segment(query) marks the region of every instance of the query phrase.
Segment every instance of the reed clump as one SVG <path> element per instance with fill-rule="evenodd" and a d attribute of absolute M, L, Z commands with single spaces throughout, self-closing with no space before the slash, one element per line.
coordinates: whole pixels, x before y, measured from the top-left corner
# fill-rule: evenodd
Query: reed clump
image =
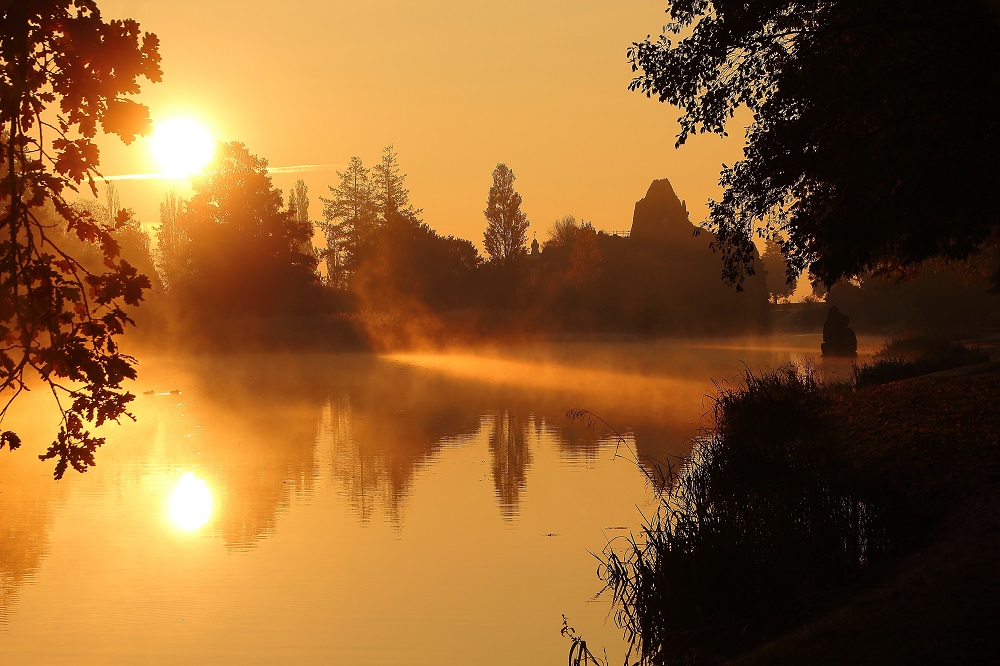
<path fill-rule="evenodd" d="M 659 508 L 641 533 L 627 538 L 627 544 L 611 543 L 601 557 L 600 574 L 614 597 L 617 621 L 644 664 L 709 662 L 738 653 L 818 612 L 838 591 L 862 581 L 868 566 L 891 548 L 892 540 L 876 491 L 849 474 L 830 456 L 825 408 L 832 396 L 809 368 L 789 366 L 756 373 L 747 368 L 735 384 L 718 386 L 712 409 L 714 426 L 698 440 L 688 461 L 664 472 L 668 482 L 661 486 Z"/>
<path fill-rule="evenodd" d="M 853 378 L 855 386 L 860 389 L 916 377 L 945 370 L 987 362 L 991 359 L 989 354 L 979 347 L 942 338 L 914 336 L 903 336 L 889 339 L 874 355 L 871 361 L 855 365 L 853 369 Z"/>

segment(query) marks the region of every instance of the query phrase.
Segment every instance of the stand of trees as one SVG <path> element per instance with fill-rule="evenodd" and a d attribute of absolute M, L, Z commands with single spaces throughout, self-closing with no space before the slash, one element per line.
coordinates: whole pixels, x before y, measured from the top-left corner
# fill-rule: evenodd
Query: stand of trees
<path fill-rule="evenodd" d="M 384 149 L 379 163 L 371 169 L 365 168 L 360 157 L 352 157 L 345 171 L 338 172 L 339 186 L 329 188 L 331 197 L 321 199 L 324 205 L 322 228 L 328 245 L 323 254 L 325 259 L 328 285 L 334 289 L 351 294 L 361 307 L 383 310 L 411 307 L 418 303 L 438 310 L 466 306 L 474 297 L 474 273 L 480 262 L 478 252 L 471 242 L 451 236 L 442 237 L 420 219 L 421 210 L 412 207 L 396 154 L 391 145 Z"/>
<path fill-rule="evenodd" d="M 637 203 L 630 236 L 622 237 L 596 231 L 592 225 L 567 216 L 553 224 L 542 252 L 528 256 L 533 275 L 531 310 L 548 328 L 567 330 L 592 330 L 640 333 L 712 334 L 767 331 L 769 326 L 767 285 L 760 275 L 747 279 L 741 292 L 726 286 L 719 280 L 717 265 L 709 247 L 714 239 L 709 233 L 696 234 L 686 210 L 666 179 L 653 182 L 645 198 Z M 759 271 L 760 257 L 754 257 Z"/>
<path fill-rule="evenodd" d="M 194 310 L 214 315 L 250 315 L 263 316 L 310 312 L 319 298 L 314 255 L 305 249 L 311 242 L 312 226 L 297 217 L 294 209 L 284 208 L 280 191 L 274 188 L 266 170 L 267 162 L 251 154 L 243 144 L 233 142 L 220 145 L 215 159 L 205 174 L 193 180 L 194 195 L 185 204 L 177 221 L 188 241 L 179 251 L 186 259 L 184 271 L 175 277 L 175 297 Z"/>
<path fill-rule="evenodd" d="M 314 318 L 309 327 L 318 339 L 327 333 L 329 320 L 351 321 L 352 313 L 371 313 L 414 332 L 433 319 L 437 331 L 448 329 L 458 335 L 504 335 L 537 331 L 620 331 L 646 333 L 703 333 L 766 329 L 767 290 L 762 280 L 750 280 L 745 295 L 721 285 L 710 255 L 711 234 L 698 237 L 683 207 L 667 181 L 656 181 L 636 209 L 635 238 L 613 237 L 569 216 L 555 223 L 543 251 L 536 239 L 529 254 L 526 247 L 528 224 L 510 167 L 498 163 L 487 199 L 484 239 L 488 259 L 484 261 L 471 241 L 437 234 L 412 204 L 395 150 L 388 145 L 376 167 L 367 168 L 360 157 L 352 157 L 323 202 L 323 220 L 317 224 L 326 240 L 326 248 L 312 248 L 308 190 L 300 181 L 290 193 L 286 207 L 267 174 L 265 161 L 250 154 L 241 143 L 223 144 L 208 172 L 193 181 L 194 194 L 187 202 L 170 193 L 162 203 L 155 262 L 177 320 L 188 321 L 186 334 L 210 331 L 219 323 L 252 331 L 248 318 L 258 321 L 294 316 Z M 363 336 L 371 334 L 367 323 L 355 324 Z M 323 262 L 325 270 L 317 272 L 317 259 Z M 405 335 L 391 338 L 405 344 Z"/>

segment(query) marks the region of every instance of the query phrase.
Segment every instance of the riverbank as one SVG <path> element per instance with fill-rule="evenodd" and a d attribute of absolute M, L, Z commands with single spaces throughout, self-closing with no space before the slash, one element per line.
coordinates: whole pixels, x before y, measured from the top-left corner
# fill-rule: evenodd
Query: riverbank
<path fill-rule="evenodd" d="M 1000 618 L 995 611 L 1000 592 L 1000 398 L 1000 363 L 991 363 L 888 384 L 845 395 L 830 407 L 841 449 L 839 458 L 861 476 L 880 482 L 919 525 L 919 537 L 910 552 L 885 566 L 875 585 L 855 591 L 851 600 L 793 633 L 765 645 L 733 662 L 739 664 L 777 664 L 996 663 L 1000 657 Z"/>

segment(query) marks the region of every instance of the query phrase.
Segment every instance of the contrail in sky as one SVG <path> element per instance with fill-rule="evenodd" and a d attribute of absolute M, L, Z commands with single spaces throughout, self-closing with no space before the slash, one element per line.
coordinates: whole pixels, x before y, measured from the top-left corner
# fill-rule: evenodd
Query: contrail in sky
<path fill-rule="evenodd" d="M 149 173 L 145 174 L 129 174 L 109 176 L 103 176 L 95 178 L 95 180 L 111 181 L 130 180 L 141 180 L 167 178 L 167 174 L 153 173 Z"/>
<path fill-rule="evenodd" d="M 300 165 L 277 167 L 268 167 L 267 171 L 270 173 L 294 173 L 312 171 L 318 171 L 344 167 L 346 165 L 340 164 L 308 164 L 304 165 Z"/>
<path fill-rule="evenodd" d="M 341 168 L 345 165 L 339 164 L 305 164 L 301 165 L 270 167 L 266 168 L 269 173 L 278 173 L 278 174 L 328 170 L 337 168 Z M 163 173 L 141 173 L 139 174 L 127 174 L 99 177 L 97 180 L 110 181 L 135 180 L 171 179 L 176 177 Z"/>

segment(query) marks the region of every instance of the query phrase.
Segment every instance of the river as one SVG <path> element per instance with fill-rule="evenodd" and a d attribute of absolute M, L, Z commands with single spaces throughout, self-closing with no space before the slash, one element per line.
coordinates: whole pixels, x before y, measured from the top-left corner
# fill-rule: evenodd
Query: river
<path fill-rule="evenodd" d="M 334 664 L 564 664 L 570 642 L 559 634 L 564 613 L 593 650 L 620 664 L 625 647 L 596 574 L 596 557 L 608 542 L 637 531 L 655 499 L 644 474 L 654 463 L 684 455 L 705 421 L 714 381 L 733 380 L 743 365 L 762 369 L 815 354 L 820 342 L 816 335 L 751 342 L 635 342 L 524 346 L 473 353 L 396 355 L 234 355 L 223 357 L 141 357 L 133 412 L 138 420 L 101 429 L 107 439 L 94 469 L 53 482 L 50 463 L 36 460 L 57 427 L 42 390 L 20 399 L 6 427 L 17 426 L 26 443 L 19 452 L 0 454 L 0 663 L 15 664 Z M 566 411 L 588 409 L 609 424 L 572 421 Z"/>

